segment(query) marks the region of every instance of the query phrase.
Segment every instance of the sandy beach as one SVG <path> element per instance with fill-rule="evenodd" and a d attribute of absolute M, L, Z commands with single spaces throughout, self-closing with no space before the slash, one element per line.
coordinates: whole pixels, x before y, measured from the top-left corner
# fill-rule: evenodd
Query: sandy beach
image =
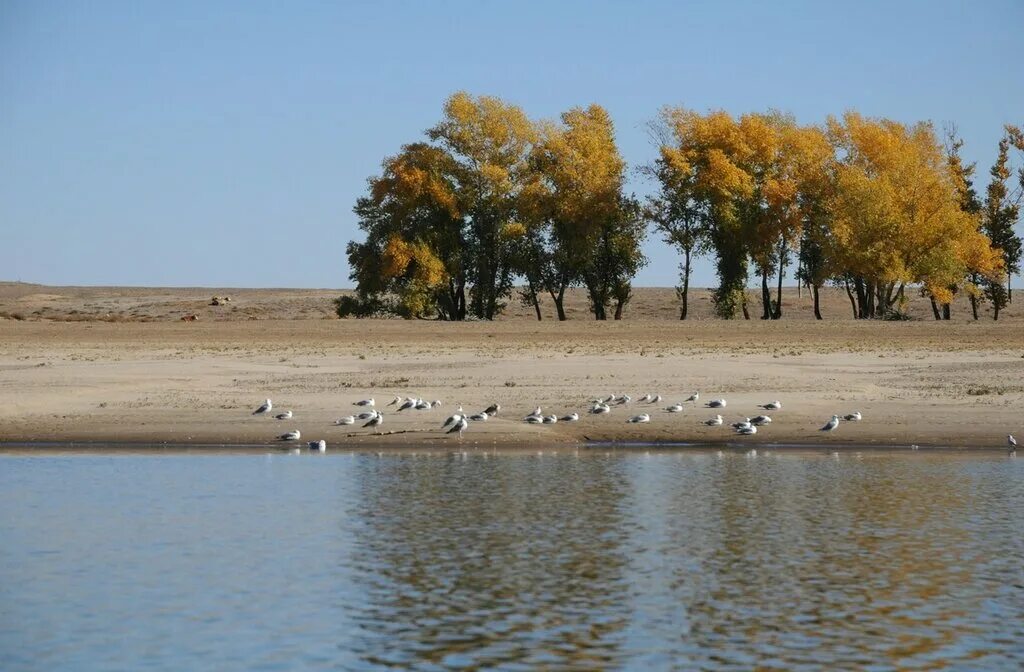
<path fill-rule="evenodd" d="M 1024 398 L 1024 330 L 1015 321 L 861 322 L 848 319 L 731 322 L 645 318 L 603 323 L 581 320 L 540 323 L 521 318 L 489 323 L 326 319 L 316 319 L 276 319 L 111 321 L 0 319 L 0 440 L 7 444 L 26 442 L 137 442 L 151 444 L 271 444 L 284 430 L 301 429 L 304 439 L 326 439 L 333 447 L 455 443 L 438 429 L 457 404 L 474 411 L 499 402 L 501 414 L 485 423 L 474 423 L 464 437 L 464 445 L 511 446 L 592 441 L 816 444 L 822 442 L 886 446 L 1003 447 L 1007 432 L 1024 432 L 1021 409 Z M 719 397 L 729 400 L 723 416 L 730 422 L 760 413 L 757 405 L 779 398 L 784 406 L 755 437 L 738 437 L 723 427 L 706 427 L 700 422 L 714 414 L 702 402 Z M 380 437 L 361 427 L 334 426 L 334 420 L 357 410 L 352 403 L 372 395 L 386 414 Z M 650 406 L 633 403 L 601 417 L 585 414 L 591 398 L 619 394 L 661 394 L 664 402 Z M 520 419 L 537 405 L 552 413 L 581 412 L 581 422 L 533 427 Z M 397 395 L 443 400 L 441 410 L 396 413 L 385 405 Z M 865 418 L 826 435 L 816 430 L 833 414 L 860 410 Z M 289 422 L 250 415 L 267 396 L 277 409 L 295 411 Z M 662 407 L 700 391 L 702 404 L 671 415 Z M 625 418 L 640 411 L 652 413 L 650 424 L 629 425 Z"/>

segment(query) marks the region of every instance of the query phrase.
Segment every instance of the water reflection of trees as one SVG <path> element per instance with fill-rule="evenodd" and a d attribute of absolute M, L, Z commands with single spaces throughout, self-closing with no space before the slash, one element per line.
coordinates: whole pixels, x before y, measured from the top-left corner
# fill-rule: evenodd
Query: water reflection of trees
<path fill-rule="evenodd" d="M 673 534 L 687 561 L 676 570 L 677 595 L 688 607 L 680 650 L 690 654 L 693 665 L 747 666 L 785 662 L 782 667 L 829 664 L 861 666 L 877 661 L 927 660 L 955 641 L 970 624 L 968 606 L 958 601 L 959 589 L 971 582 L 971 562 L 964 563 L 957 549 L 966 536 L 952 521 L 969 491 L 947 473 L 933 473 L 912 462 L 908 474 L 899 473 L 907 463 L 797 456 L 752 459 L 728 458 L 687 474 L 689 478 L 672 491 L 666 513 L 681 521 Z"/>
<path fill-rule="evenodd" d="M 615 660 L 627 619 L 624 538 L 621 508 L 625 492 L 620 461 L 594 457 L 550 456 L 504 456 L 496 459 L 474 454 L 444 458 L 387 457 L 363 462 L 359 502 L 348 525 L 355 531 L 352 559 L 364 598 L 352 615 L 361 630 L 351 638 L 363 662 L 382 665 L 439 664 L 475 669 L 511 662 L 585 669 L 606 666 Z"/>

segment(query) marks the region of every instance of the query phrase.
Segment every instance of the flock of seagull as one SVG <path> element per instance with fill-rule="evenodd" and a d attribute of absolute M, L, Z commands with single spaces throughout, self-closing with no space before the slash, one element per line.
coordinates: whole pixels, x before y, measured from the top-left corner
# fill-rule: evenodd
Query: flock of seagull
<path fill-rule="evenodd" d="M 467 414 L 461 406 L 442 423 L 441 430 L 447 434 L 458 434 L 460 440 L 471 423 L 485 422 L 499 413 L 502 407 L 496 403 L 477 413 Z M 368 398 L 353 403 L 363 411 L 337 419 L 335 425 L 354 425 L 360 422 L 363 428 L 372 428 L 376 434 L 384 421 L 384 413 L 376 409 L 376 399 Z M 758 428 L 770 425 L 773 421 L 771 416 L 763 413 L 752 417 L 746 417 L 728 425 L 737 435 L 748 436 L 758 434 Z M 573 423 L 580 421 L 580 413 L 575 411 L 564 415 L 544 413 L 539 406 L 521 420 L 529 424 L 555 424 L 559 422 Z M 591 400 L 589 414 L 600 415 L 611 413 L 614 408 L 626 406 L 634 402 L 628 394 L 614 395 Z M 387 405 L 396 407 L 395 412 L 431 410 L 441 406 L 441 400 L 429 401 L 419 398 L 397 396 Z M 838 429 L 841 421 L 858 422 L 864 418 L 859 410 L 841 416 L 835 414 L 820 428 L 820 432 L 832 432 Z M 270 398 L 252 412 L 253 416 L 270 416 L 280 421 L 291 420 L 294 412 L 288 410 L 272 415 L 273 404 Z M 670 404 L 662 409 L 668 413 L 681 413 L 688 403 L 696 407 L 700 399 L 700 393 L 694 393 L 681 402 Z M 662 395 L 647 394 L 635 401 L 637 405 L 656 406 L 662 403 Z M 302 439 L 301 431 L 297 429 L 278 434 L 277 439 L 284 442 L 294 442 Z M 652 418 L 649 411 L 628 416 L 626 422 L 632 424 L 650 423 Z M 775 400 L 756 406 L 764 412 L 774 412 L 782 409 L 781 401 Z M 705 402 L 704 407 L 710 409 L 726 409 L 727 399 L 719 398 Z M 326 440 L 320 439 L 306 443 L 311 451 L 326 452 Z M 725 420 L 721 414 L 716 415 L 701 422 L 711 427 L 726 425 Z M 1008 452 L 1014 455 L 1018 441 L 1011 435 L 1007 435 Z"/>
<path fill-rule="evenodd" d="M 457 434 L 460 440 L 471 423 L 484 422 L 500 413 L 501 406 L 496 403 L 477 413 L 467 414 L 461 405 L 442 423 L 441 430 L 447 434 Z M 361 422 L 363 428 L 372 428 L 376 434 L 384 421 L 384 413 L 376 409 L 376 399 L 367 397 L 352 404 L 365 410 L 337 419 L 336 425 L 354 425 Z M 555 424 L 559 422 L 573 423 L 580 421 L 580 413 L 575 411 L 562 415 L 544 413 L 539 405 L 521 420 L 529 424 Z M 441 407 L 441 400 L 427 401 L 420 398 L 396 396 L 387 406 L 396 406 L 395 412 L 432 410 Z M 599 415 L 611 413 L 614 408 L 626 406 L 634 402 L 628 394 L 592 399 L 588 414 Z M 759 428 L 773 423 L 772 416 L 762 413 L 728 425 L 738 436 L 756 435 Z M 689 403 L 696 407 L 700 399 L 700 393 L 693 393 L 684 400 L 664 407 L 663 412 L 680 414 Z M 663 402 L 660 394 L 646 394 L 635 401 L 636 405 L 657 406 Z M 651 423 L 651 413 L 646 411 L 627 417 L 627 424 Z M 302 437 L 300 430 L 296 429 L 279 434 L 277 439 L 284 442 L 300 441 Z M 838 429 L 841 421 L 840 415 L 834 415 L 818 431 L 830 433 Z M 254 416 L 270 416 L 274 409 L 270 398 L 252 412 Z M 756 407 L 767 413 L 782 410 L 782 401 L 774 400 Z M 710 409 L 725 409 L 728 404 L 726 399 L 719 398 L 706 401 L 704 407 Z M 311 451 L 326 452 L 326 440 L 320 439 L 306 443 Z M 705 426 L 725 426 L 725 420 L 721 414 L 702 421 Z M 842 416 L 842 420 L 849 422 L 860 422 L 863 418 L 862 412 L 856 410 Z M 1008 454 L 1015 454 L 1017 442 L 1011 433 L 1007 436 Z M 293 411 L 287 410 L 271 416 L 280 421 L 293 419 Z"/>

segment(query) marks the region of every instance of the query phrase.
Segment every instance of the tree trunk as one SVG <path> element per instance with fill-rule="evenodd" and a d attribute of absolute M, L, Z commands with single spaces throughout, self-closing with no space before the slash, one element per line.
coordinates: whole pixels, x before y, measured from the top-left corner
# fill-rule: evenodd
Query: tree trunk
<path fill-rule="evenodd" d="M 691 254 L 691 250 L 687 248 L 684 252 L 684 267 L 683 282 L 680 313 L 680 320 L 686 320 L 688 309 L 688 287 L 690 274 Z"/>
<path fill-rule="evenodd" d="M 1008 294 L 1007 299 L 1007 304 L 1012 303 L 1012 288 L 1011 284 L 1012 278 L 1012 273 L 1007 272 L 1007 290 Z"/>
<path fill-rule="evenodd" d="M 742 300 L 741 305 L 743 314 L 745 320 L 750 320 L 750 315 L 748 306 L 747 295 L 744 288 L 742 295 Z"/>
<path fill-rule="evenodd" d="M 930 301 L 933 312 L 934 318 L 937 321 L 941 320 L 938 306 L 934 298 L 930 296 Z"/>
<path fill-rule="evenodd" d="M 771 318 L 777 320 L 782 318 L 782 289 L 787 249 L 786 251 L 785 239 L 781 239 L 779 249 L 779 263 L 777 289 L 777 299 L 774 312 Z"/>
<path fill-rule="evenodd" d="M 976 321 L 979 319 L 978 312 L 978 300 L 972 293 L 969 298 L 972 310 L 973 319 Z"/>
<path fill-rule="evenodd" d="M 819 291 L 819 286 L 816 284 L 811 285 L 811 289 L 813 297 L 813 309 L 816 320 L 821 320 L 823 319 L 820 312 Z M 852 301 L 852 294 L 851 299 Z"/>
<path fill-rule="evenodd" d="M 867 301 L 864 283 L 862 279 L 858 277 L 854 277 L 854 287 L 856 291 L 857 319 L 865 319 L 869 317 L 867 313 Z"/>
<path fill-rule="evenodd" d="M 761 290 L 761 297 L 763 309 L 762 320 L 766 320 L 771 319 L 772 315 L 771 304 L 771 297 L 769 287 L 767 270 L 763 270 L 761 274 L 762 285 Z"/>
<path fill-rule="evenodd" d="M 943 320 L 947 321 L 951 319 L 951 305 L 948 303 L 943 303 L 942 306 L 942 312 Z"/>
<path fill-rule="evenodd" d="M 621 300 L 617 300 L 614 315 L 615 320 L 622 320 L 622 314 L 625 303 Z"/>
<path fill-rule="evenodd" d="M 854 319 L 858 319 L 859 318 L 857 302 L 856 301 L 853 293 L 850 287 L 849 277 L 848 276 L 844 278 L 845 286 L 846 291 L 850 300 L 853 313 Z"/>

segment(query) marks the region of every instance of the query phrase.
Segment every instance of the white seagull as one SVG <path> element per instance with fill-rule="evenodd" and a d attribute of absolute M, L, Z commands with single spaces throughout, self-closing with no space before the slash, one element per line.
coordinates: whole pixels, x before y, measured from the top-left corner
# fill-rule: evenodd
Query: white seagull
<path fill-rule="evenodd" d="M 736 430 L 740 430 L 746 428 L 748 428 L 752 426 L 750 418 L 745 418 L 745 420 L 740 422 L 732 423 L 731 427 Z"/>
<path fill-rule="evenodd" d="M 764 415 L 758 415 L 750 420 L 750 424 L 757 426 L 763 426 L 771 423 L 772 421 L 771 417 Z"/>
<path fill-rule="evenodd" d="M 467 419 L 462 415 L 455 423 L 447 432 L 448 434 L 457 433 L 459 434 L 459 438 L 461 441 L 463 432 L 467 429 L 468 425 Z"/>
<path fill-rule="evenodd" d="M 484 412 L 491 416 L 497 415 L 501 408 L 499 404 L 495 403 L 487 407 Z"/>
<path fill-rule="evenodd" d="M 359 406 L 367 406 L 371 407 L 375 406 L 375 398 L 368 398 L 355 402 L 354 405 Z"/>
<path fill-rule="evenodd" d="M 635 424 L 640 423 L 646 423 L 650 422 L 650 417 L 648 413 L 643 413 L 638 415 L 630 417 L 626 422 Z"/>
<path fill-rule="evenodd" d="M 541 407 L 538 406 L 534 411 L 523 418 L 524 421 L 534 423 L 542 421 L 543 417 Z"/>
<path fill-rule="evenodd" d="M 322 439 L 317 441 L 312 441 L 307 444 L 310 450 L 321 452 L 321 453 L 326 452 L 327 445 L 325 440 Z"/>
<path fill-rule="evenodd" d="M 463 409 L 461 405 L 458 408 L 456 413 L 448 417 L 442 426 L 442 430 L 446 427 L 451 424 L 456 423 L 463 418 Z"/>
<path fill-rule="evenodd" d="M 389 402 L 388 406 L 392 406 L 397 404 L 402 401 L 402 397 L 396 395 L 393 400 Z"/>
<path fill-rule="evenodd" d="M 487 421 L 490 415 L 486 412 L 482 412 L 469 416 L 469 420 L 474 421 Z"/>
<path fill-rule="evenodd" d="M 704 405 L 708 408 L 725 408 L 727 405 L 727 401 L 724 399 L 715 399 L 708 402 Z"/>
<path fill-rule="evenodd" d="M 265 402 L 254 411 L 252 415 L 261 415 L 269 413 L 272 409 L 272 402 L 268 397 Z"/>
<path fill-rule="evenodd" d="M 764 404 L 758 405 L 758 407 L 767 410 L 780 410 L 782 407 L 781 402 L 777 400 Z"/>
<path fill-rule="evenodd" d="M 656 404 L 661 403 L 662 399 L 662 397 L 659 393 L 658 395 L 654 395 L 650 400 L 652 404 Z"/>
<path fill-rule="evenodd" d="M 407 410 L 416 406 L 419 400 L 410 397 L 405 399 L 398 407 L 397 411 Z"/>
<path fill-rule="evenodd" d="M 384 417 L 383 413 L 376 412 L 374 416 L 367 421 L 363 426 L 364 428 L 369 427 L 373 427 L 376 434 L 376 430 L 383 422 Z"/>
<path fill-rule="evenodd" d="M 842 417 L 847 421 L 858 421 L 862 420 L 862 415 L 860 411 L 855 411 Z"/>
<path fill-rule="evenodd" d="M 1012 434 L 1007 435 L 1008 452 L 1015 455 L 1017 445 L 1017 441 Z"/>
<path fill-rule="evenodd" d="M 684 407 L 681 403 L 676 403 L 664 409 L 670 413 L 677 413 L 682 412 Z"/>
<path fill-rule="evenodd" d="M 577 412 L 573 412 L 560 418 L 561 422 L 577 422 L 579 419 L 579 415 Z"/>
<path fill-rule="evenodd" d="M 649 394 L 645 394 L 644 396 L 638 399 L 638 403 L 644 403 L 652 401 L 653 397 Z"/>
<path fill-rule="evenodd" d="M 723 419 L 721 415 L 717 415 L 712 418 L 704 421 L 703 420 L 703 424 L 710 426 L 719 426 L 723 424 Z"/>
<path fill-rule="evenodd" d="M 553 414 L 551 415 L 543 416 L 542 419 L 543 424 L 554 424 L 558 422 L 558 416 Z"/>
<path fill-rule="evenodd" d="M 611 408 L 607 404 L 603 403 L 597 403 L 588 411 L 592 414 L 605 414 L 610 412 Z"/>
<path fill-rule="evenodd" d="M 429 410 L 433 407 L 431 403 L 421 399 L 418 399 L 415 405 L 415 410 Z"/>
<path fill-rule="evenodd" d="M 277 420 L 285 420 L 293 418 L 293 412 L 290 410 L 281 413 L 274 416 Z"/>
<path fill-rule="evenodd" d="M 431 408 L 437 408 L 441 406 L 442 402 L 439 400 L 435 400 L 430 404 Z"/>
<path fill-rule="evenodd" d="M 698 400 L 699 401 L 700 396 L 699 392 L 696 392 L 689 396 L 684 402 L 684 403 L 688 402 L 692 402 L 695 406 Z"/>
<path fill-rule="evenodd" d="M 736 430 L 737 434 L 742 435 L 753 435 L 757 433 L 757 427 L 752 425 L 745 427 L 739 428 Z"/>
<path fill-rule="evenodd" d="M 279 440 L 284 441 L 293 441 L 301 439 L 301 433 L 298 429 L 286 432 L 278 437 Z"/>
<path fill-rule="evenodd" d="M 831 432 L 835 430 L 839 425 L 840 421 L 838 415 L 833 415 L 830 421 L 827 422 L 819 431 L 827 432 Z"/>
<path fill-rule="evenodd" d="M 355 416 L 357 420 L 366 420 L 374 418 L 378 415 L 378 411 L 375 410 L 363 412 Z"/>
<path fill-rule="evenodd" d="M 337 425 L 354 425 L 356 420 L 355 416 L 350 415 L 339 419 L 334 423 Z"/>

